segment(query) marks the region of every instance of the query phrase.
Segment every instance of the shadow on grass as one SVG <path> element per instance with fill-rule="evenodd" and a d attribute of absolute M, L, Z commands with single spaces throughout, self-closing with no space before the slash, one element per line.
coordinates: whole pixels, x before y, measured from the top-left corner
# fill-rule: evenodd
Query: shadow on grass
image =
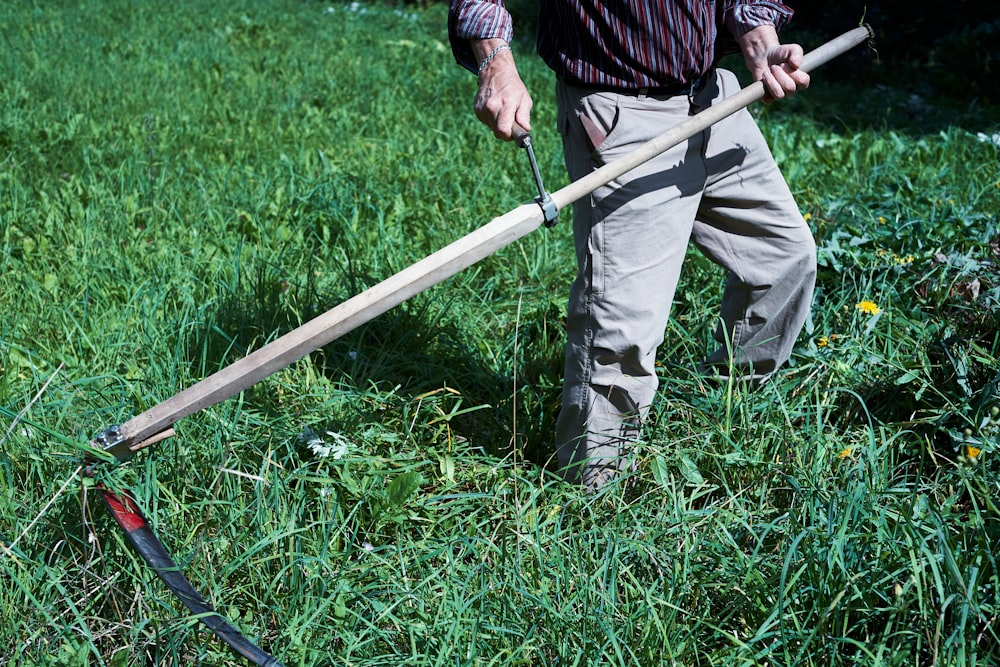
<path fill-rule="evenodd" d="M 551 303 L 522 314 L 517 334 L 520 362 L 515 374 L 490 362 L 486 352 L 478 350 L 474 341 L 483 334 L 463 325 L 462 313 L 455 313 L 444 289 L 418 295 L 310 355 L 312 365 L 335 385 L 360 394 L 373 392 L 416 405 L 423 398 L 443 391 L 455 398 L 453 414 L 440 414 L 437 421 L 446 422 L 447 439 L 459 439 L 491 455 L 503 457 L 517 444 L 518 455 L 543 466 L 550 463 L 555 420 L 559 407 L 562 364 L 562 315 Z M 185 340 L 185 354 L 196 377 L 208 376 L 351 297 L 353 293 L 329 294 L 314 284 L 292 285 L 261 267 L 211 308 Z M 350 409 L 330 416 L 329 428 L 348 434 L 363 424 L 383 424 L 387 430 L 413 430 L 402 415 L 386 415 L 385 406 L 359 399 Z M 255 391 L 248 397 L 260 411 L 273 415 L 282 409 L 277 398 Z M 495 343 L 504 350 L 513 348 L 514 331 L 496 331 Z M 355 276 L 344 282 L 360 291 L 375 279 Z"/>

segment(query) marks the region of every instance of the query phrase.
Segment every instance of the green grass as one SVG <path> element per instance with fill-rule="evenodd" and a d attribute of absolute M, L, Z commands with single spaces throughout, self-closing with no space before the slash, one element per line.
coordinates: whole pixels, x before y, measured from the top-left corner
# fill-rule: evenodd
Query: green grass
<path fill-rule="evenodd" d="M 991 665 L 1000 660 L 1000 510 L 1000 151 L 996 115 L 911 98 L 907 85 L 863 91 L 817 77 L 813 88 L 792 102 L 755 111 L 820 245 L 820 277 L 814 311 L 787 370 L 758 392 L 706 385 L 686 371 L 709 346 L 722 276 L 692 252 L 661 354 L 662 388 L 632 475 L 592 496 L 551 476 L 551 436 L 559 398 L 565 293 L 574 270 L 568 221 L 529 236 L 236 397 L 178 422 L 177 435 L 98 478 L 131 489 L 188 578 L 235 624 L 288 665 Z M 0 10 L 0 306 L 0 663 L 19 666 L 242 664 L 181 607 L 127 546 L 80 469 L 81 448 L 98 430 L 138 413 L 535 195 L 526 160 L 513 146 L 497 142 L 471 114 L 475 79 L 455 65 L 447 47 L 444 10 L 296 1 L 154 4 L 111 2 L 6 3 Z M 550 190 L 565 183 L 554 119 L 551 76 L 526 44 L 516 44 L 522 72 L 536 96 L 534 144 Z M 858 310 L 861 301 L 877 304 L 877 316 Z"/>

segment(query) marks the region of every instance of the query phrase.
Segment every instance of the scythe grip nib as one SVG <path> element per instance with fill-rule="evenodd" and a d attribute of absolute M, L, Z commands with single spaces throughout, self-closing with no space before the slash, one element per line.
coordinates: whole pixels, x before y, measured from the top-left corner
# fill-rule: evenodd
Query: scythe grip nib
<path fill-rule="evenodd" d="M 533 175 L 540 195 L 535 200 L 542 209 L 546 228 L 554 226 L 558 220 L 558 210 L 550 195 L 545 190 L 532 146 L 530 134 L 518 126 L 515 126 L 515 137 L 517 145 L 526 150 Z"/>

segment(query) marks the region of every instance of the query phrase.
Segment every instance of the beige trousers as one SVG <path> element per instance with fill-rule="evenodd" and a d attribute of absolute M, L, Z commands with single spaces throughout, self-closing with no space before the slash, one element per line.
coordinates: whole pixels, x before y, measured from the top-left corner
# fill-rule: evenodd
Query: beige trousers
<path fill-rule="evenodd" d="M 627 466 L 628 446 L 639 438 L 641 425 L 656 392 L 655 354 L 662 341 L 688 241 L 728 272 L 716 338 L 720 346 L 703 360 L 703 367 L 725 377 L 734 371 L 749 381 L 763 381 L 787 360 L 808 313 L 815 280 L 815 243 L 751 115 L 744 109 L 574 203 L 574 238 L 579 272 L 570 289 L 563 397 L 556 435 L 558 460 L 567 478 L 597 488 Z M 720 70 L 690 99 L 685 95 L 662 97 L 604 92 L 558 83 L 558 121 L 568 173 L 575 180 L 687 119 L 695 110 L 736 92 L 740 87 L 734 74 Z"/>

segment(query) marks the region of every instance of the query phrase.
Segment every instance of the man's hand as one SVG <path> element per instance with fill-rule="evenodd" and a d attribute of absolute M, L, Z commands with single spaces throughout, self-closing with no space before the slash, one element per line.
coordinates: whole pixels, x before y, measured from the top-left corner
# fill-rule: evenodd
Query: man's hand
<path fill-rule="evenodd" d="M 509 47 L 498 51 L 479 74 L 479 88 L 475 101 L 475 112 L 477 117 L 492 130 L 496 137 L 505 140 L 512 140 L 512 129 L 515 122 L 530 132 L 530 112 L 532 105 L 532 100 L 517 71 L 513 57 Z M 498 46 L 505 44 L 501 39 L 472 41 L 472 50 L 480 64 Z"/>
<path fill-rule="evenodd" d="M 760 26 L 749 31 L 737 39 L 743 52 L 745 61 L 754 81 L 763 80 L 767 95 L 765 102 L 794 94 L 798 90 L 808 87 L 810 80 L 809 74 L 799 69 L 803 61 L 803 48 L 797 44 L 781 44 L 774 26 Z"/>

